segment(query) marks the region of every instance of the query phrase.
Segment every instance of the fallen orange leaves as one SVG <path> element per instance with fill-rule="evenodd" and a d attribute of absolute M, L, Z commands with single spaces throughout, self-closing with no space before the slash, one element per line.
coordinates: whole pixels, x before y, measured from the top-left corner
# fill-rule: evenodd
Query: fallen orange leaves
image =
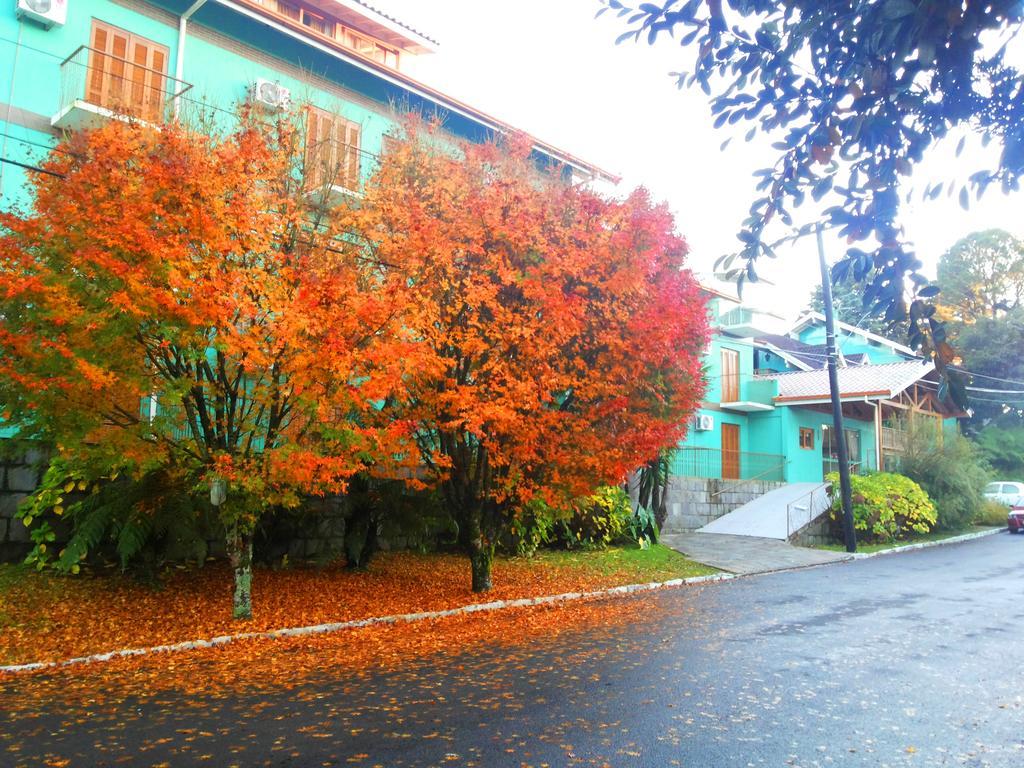
<path fill-rule="evenodd" d="M 473 614 L 406 624 L 373 626 L 334 634 L 272 640 L 246 640 L 224 646 L 187 652 L 117 659 L 104 664 L 82 665 L 19 675 L 0 675 L 0 696 L 9 712 L 26 718 L 44 710 L 108 707 L 127 700 L 176 701 L 175 693 L 184 693 L 199 707 L 212 698 L 275 691 L 293 691 L 296 698 L 321 696 L 315 682 L 362 675 L 377 669 L 409 667 L 437 658 L 494 651 L 509 653 L 544 646 L 569 633 L 593 634 L 626 624 L 651 621 L 658 603 L 634 598 L 511 609 L 490 614 Z"/>
<path fill-rule="evenodd" d="M 233 621 L 230 609 L 231 574 L 226 564 L 216 563 L 200 569 L 172 571 L 158 590 L 124 579 L 101 576 L 74 578 L 30 574 L 0 593 L 0 665 L 50 661 L 125 648 L 167 644 L 234 633 L 353 620 L 392 614 L 447 609 L 474 603 L 597 589 L 636 581 L 635 574 L 625 570 L 602 572 L 591 569 L 519 559 L 495 561 L 495 588 L 484 595 L 471 593 L 465 574 L 465 559 L 454 555 L 418 555 L 410 553 L 387 553 L 376 558 L 367 572 L 354 572 L 338 567 L 256 571 L 253 587 L 256 615 L 248 622 Z"/>

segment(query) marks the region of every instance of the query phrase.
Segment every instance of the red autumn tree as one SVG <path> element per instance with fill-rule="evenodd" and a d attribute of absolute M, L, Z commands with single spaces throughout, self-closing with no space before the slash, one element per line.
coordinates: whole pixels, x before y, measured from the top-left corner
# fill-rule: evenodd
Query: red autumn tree
<path fill-rule="evenodd" d="M 253 529 L 268 509 L 298 505 L 301 495 L 339 492 L 355 471 L 400 462 L 407 432 L 400 422 L 364 419 L 393 395 L 416 351 L 397 318 L 403 299 L 378 280 L 373 264 L 332 245 L 339 234 L 332 214 L 303 183 L 301 123 L 286 115 L 269 122 L 242 111 L 237 128 L 217 139 L 173 124 L 156 129 L 117 119 L 96 130 L 76 133 L 61 143 L 34 182 L 34 210 L 0 217 L 0 396 L 6 419 L 53 446 L 59 459 L 83 461 L 97 476 L 167 469 L 188 480 L 194 493 L 227 490 L 218 509 L 235 575 L 234 615 L 249 618 Z M 78 549 L 61 555 L 78 561 Z"/>
<path fill-rule="evenodd" d="M 452 144 L 438 133 L 410 125 L 410 140 L 394 144 L 348 221 L 365 251 L 410 293 L 404 321 L 425 350 L 407 385 L 407 397 L 383 412 L 415 423 L 420 456 L 458 524 L 472 563 L 472 589 L 482 592 L 491 586 L 491 563 L 496 537 L 523 503 L 538 496 L 556 505 L 608 483 L 621 482 L 629 472 L 679 441 L 704 389 L 700 358 L 708 339 L 706 312 L 696 281 L 684 265 L 687 244 L 675 233 L 672 215 L 641 190 L 620 201 L 607 198 L 538 168 L 526 137 L 513 138 L 504 145 Z"/>

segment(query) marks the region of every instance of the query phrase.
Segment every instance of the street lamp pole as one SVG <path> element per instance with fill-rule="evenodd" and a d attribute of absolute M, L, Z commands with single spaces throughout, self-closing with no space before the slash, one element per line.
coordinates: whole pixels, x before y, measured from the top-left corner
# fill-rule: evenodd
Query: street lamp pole
<path fill-rule="evenodd" d="M 847 552 L 856 552 L 856 538 L 852 510 L 852 493 L 848 452 L 843 427 L 843 419 L 841 405 L 841 396 L 838 379 L 834 313 L 830 273 L 826 263 L 821 224 L 816 227 L 816 238 L 821 275 L 822 295 L 826 325 L 826 350 L 834 435 L 833 444 L 836 448 L 838 456 L 844 540 Z"/>

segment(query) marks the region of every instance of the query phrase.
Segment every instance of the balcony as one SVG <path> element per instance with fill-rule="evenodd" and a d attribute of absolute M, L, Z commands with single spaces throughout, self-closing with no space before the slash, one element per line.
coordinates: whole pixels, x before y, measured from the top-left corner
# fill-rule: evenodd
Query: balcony
<path fill-rule="evenodd" d="M 83 45 L 61 63 L 60 109 L 51 119 L 51 126 L 66 130 L 78 130 L 98 127 L 110 119 L 133 119 L 152 124 L 160 124 L 171 116 L 174 102 L 193 86 L 162 72 Z"/>
<path fill-rule="evenodd" d="M 673 452 L 670 464 L 670 476 L 739 480 L 783 481 L 786 459 L 783 455 L 726 450 L 711 448 L 684 446 Z"/>
<path fill-rule="evenodd" d="M 772 400 L 777 391 L 777 382 L 768 380 L 764 381 L 754 380 L 748 377 L 742 377 L 737 373 L 728 375 L 723 375 L 720 383 L 721 387 L 721 398 L 720 407 L 724 410 L 737 412 L 750 413 L 773 411 L 775 407 Z"/>
<path fill-rule="evenodd" d="M 906 447 L 908 438 L 906 430 L 882 426 L 881 431 L 881 447 L 883 451 L 902 452 Z"/>
<path fill-rule="evenodd" d="M 714 324 L 718 329 L 743 337 L 755 337 L 780 330 L 781 319 L 772 313 L 746 307 L 736 307 L 720 315 Z"/>

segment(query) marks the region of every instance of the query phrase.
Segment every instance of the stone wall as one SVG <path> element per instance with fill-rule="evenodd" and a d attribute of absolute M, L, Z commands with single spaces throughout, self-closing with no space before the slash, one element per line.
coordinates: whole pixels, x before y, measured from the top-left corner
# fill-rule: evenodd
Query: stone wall
<path fill-rule="evenodd" d="M 20 502 L 38 486 L 42 470 L 41 464 L 42 456 L 35 452 L 31 452 L 20 459 L 0 458 L 0 562 L 21 561 L 31 548 L 28 532 L 20 520 L 15 518 L 15 513 Z"/>
<path fill-rule="evenodd" d="M 828 514 L 826 513 L 796 533 L 791 539 L 791 543 L 801 546 L 814 546 L 837 543 L 835 538 L 830 535 L 830 522 Z"/>
<path fill-rule="evenodd" d="M 667 506 L 668 514 L 662 530 L 667 533 L 689 532 L 699 528 L 776 488 L 781 487 L 785 483 L 768 481 L 732 481 L 715 479 L 684 477 L 671 477 L 667 491 Z"/>

